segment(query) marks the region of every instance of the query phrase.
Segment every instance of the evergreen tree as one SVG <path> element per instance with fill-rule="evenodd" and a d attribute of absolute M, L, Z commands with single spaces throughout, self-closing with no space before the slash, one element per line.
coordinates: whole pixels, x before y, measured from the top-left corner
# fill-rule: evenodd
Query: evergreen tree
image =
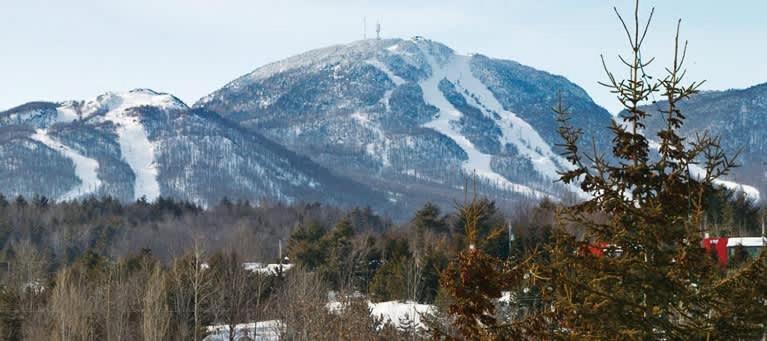
<path fill-rule="evenodd" d="M 494 313 L 495 305 L 493 301 L 501 296 L 501 279 L 500 275 L 501 265 L 497 259 L 490 256 L 476 246 L 485 240 L 480 239 L 480 222 L 486 215 L 489 208 L 489 202 L 485 200 L 480 200 L 475 197 L 459 208 L 459 215 L 465 227 L 465 233 L 469 244 L 467 248 L 459 253 L 458 258 L 449 263 L 442 275 L 441 282 L 451 302 L 448 307 L 448 311 L 453 320 L 454 326 L 462 337 L 472 339 L 488 337 L 497 322 Z M 445 331 L 438 329 L 432 329 L 434 337 L 447 336 Z"/>
<path fill-rule="evenodd" d="M 403 257 L 398 259 L 385 262 L 377 271 L 372 280 L 369 291 L 373 300 L 378 301 L 386 301 L 404 299 L 408 297 L 407 288 L 407 276 Z"/>
<path fill-rule="evenodd" d="M 416 231 L 432 231 L 438 233 L 444 233 L 448 232 L 448 226 L 443 216 L 439 207 L 431 202 L 427 202 L 423 207 L 416 212 L 412 220 L 412 224 Z"/>
<path fill-rule="evenodd" d="M 327 256 L 326 261 L 321 267 L 321 272 L 326 280 L 335 288 L 339 289 L 351 284 L 349 281 L 353 271 L 353 265 L 349 256 L 352 251 L 351 239 L 354 235 L 354 230 L 349 220 L 344 218 L 331 229 L 322 239 L 322 244 L 327 251 Z"/>
<path fill-rule="evenodd" d="M 506 326 L 507 336 L 523 333 L 545 338 L 612 339 L 738 339 L 762 336 L 767 315 L 767 254 L 763 254 L 734 272 L 722 273 L 704 252 L 701 242 L 707 190 L 719 176 L 725 175 L 736 164 L 720 147 L 718 138 L 704 133 L 689 141 L 678 134 L 686 119 L 678 104 L 696 93 L 701 83 L 683 85 L 686 44 L 680 48 L 678 29 L 673 61 L 662 78 L 652 78 L 644 72 L 652 60 L 643 58 L 642 49 L 652 15 L 645 26 L 639 20 L 639 5 L 637 1 L 632 28 L 618 15 L 630 42 L 631 56 L 620 60 L 628 67 L 628 79 L 620 80 L 605 67 L 609 80 L 606 84 L 625 108 L 622 123 L 612 124 L 613 145 L 611 158 L 598 152 L 582 153 L 579 143 L 582 131 L 567 124 L 569 115 L 561 103 L 557 110 L 560 118 L 565 156 L 574 166 L 560 178 L 566 183 L 579 183 L 582 190 L 592 196 L 589 200 L 565 210 L 561 216 L 565 224 L 586 229 L 585 238 L 579 240 L 563 230 L 556 232 L 555 241 L 547 250 L 549 260 L 528 272 L 543 295 L 545 308 L 523 321 Z M 641 106 L 653 102 L 656 93 L 665 98 L 665 107 L 659 109 L 667 125 L 657 135 L 657 146 L 643 134 L 644 123 L 651 113 Z M 697 162 L 705 173 L 695 177 L 690 170 Z M 595 244 L 606 251 L 600 257 L 593 254 Z M 607 219 L 595 219 L 596 214 L 604 214 Z"/>
<path fill-rule="evenodd" d="M 313 270 L 325 262 L 326 254 L 326 249 L 322 242 L 321 242 L 326 232 L 324 227 L 316 221 L 312 221 L 306 225 L 302 225 L 291 234 L 287 248 L 289 258 L 296 264 L 300 266 L 305 267 L 309 270 Z"/>

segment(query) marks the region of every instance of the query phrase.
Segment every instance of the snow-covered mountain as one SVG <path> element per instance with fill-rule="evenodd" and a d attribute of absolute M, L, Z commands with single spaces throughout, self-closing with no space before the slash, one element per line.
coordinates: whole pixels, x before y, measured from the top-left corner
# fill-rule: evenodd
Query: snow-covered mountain
<path fill-rule="evenodd" d="M 752 196 L 767 193 L 767 120 L 767 83 L 745 89 L 721 91 L 706 91 L 691 97 L 680 104 L 680 109 L 687 119 L 682 132 L 690 140 L 697 134 L 706 131 L 721 137 L 721 146 L 732 156 L 740 149 L 741 153 L 737 160 L 741 167 L 736 168 L 729 178 L 731 187 L 737 189 L 740 184 L 754 186 L 759 192 L 753 190 L 746 186 L 742 188 Z M 662 114 L 657 114 L 666 103 L 660 100 L 656 105 L 644 109 L 655 112 L 645 130 L 648 137 L 653 138 L 665 124 Z"/>
<path fill-rule="evenodd" d="M 611 115 L 593 102 L 583 89 L 561 77 L 513 62 L 480 55 L 463 55 L 442 44 L 421 38 L 408 39 L 367 40 L 315 50 L 258 68 L 204 98 L 190 108 L 171 95 L 141 89 L 123 93 L 107 93 L 92 100 L 60 103 L 34 102 L 0 113 L 0 187 L 5 195 L 40 194 L 65 200 L 92 194 L 109 195 L 125 200 L 166 196 L 208 204 L 224 198 L 320 201 L 340 205 L 370 205 L 382 212 L 405 216 L 428 200 L 448 206 L 464 197 L 467 183 L 474 176 L 479 193 L 507 203 L 522 198 L 565 198 L 578 189 L 554 182 L 567 164 L 559 155 L 556 116 L 552 109 L 560 97 L 574 115 L 570 123 L 585 130 L 584 142 L 608 148 Z"/>
<path fill-rule="evenodd" d="M 204 109 L 192 109 L 174 96 L 142 88 L 124 93 L 106 93 L 92 100 L 57 103 L 38 102 L 26 104 L 0 114 L 0 187 L 5 195 L 44 195 L 58 199 L 71 199 L 91 195 L 108 195 L 127 201 L 143 198 L 151 201 L 160 196 L 173 197 L 207 205 L 224 198 L 257 200 L 266 198 L 280 201 L 315 200 L 338 204 L 356 203 L 378 205 L 386 201 L 384 196 L 364 186 L 336 176 L 308 159 L 289 151 L 258 134 L 244 129 Z"/>
<path fill-rule="evenodd" d="M 367 40 L 315 50 L 262 67 L 237 79 L 196 103 L 195 107 L 210 110 L 262 134 L 338 173 L 390 193 L 392 200 L 418 200 L 440 198 L 449 201 L 462 191 L 466 175 L 476 175 L 483 193 L 502 198 L 537 197 L 561 198 L 567 189 L 553 181 L 567 164 L 559 155 L 556 145 L 560 143 L 554 107 L 559 96 L 575 115 L 572 124 L 585 130 L 587 144 L 594 138 L 600 147 L 609 144 L 608 130 L 611 115 L 593 102 L 584 90 L 564 78 L 531 68 L 512 61 L 495 59 L 481 55 L 463 55 L 440 43 L 421 38 L 412 39 Z"/>

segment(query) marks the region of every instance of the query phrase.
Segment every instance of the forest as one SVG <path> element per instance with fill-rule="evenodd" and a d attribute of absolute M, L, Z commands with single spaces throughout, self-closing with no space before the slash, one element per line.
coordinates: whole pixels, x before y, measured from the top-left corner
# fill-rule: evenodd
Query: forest
<path fill-rule="evenodd" d="M 552 234 L 564 205 L 551 201 L 521 203 L 515 209 L 502 213 L 489 198 L 472 197 L 448 211 L 428 202 L 409 220 L 397 224 L 365 208 L 343 209 L 308 203 L 295 204 L 235 202 L 225 199 L 213 208 L 203 209 L 192 204 L 162 198 L 152 203 L 142 200 L 126 205 L 109 198 L 92 198 L 68 202 L 54 202 L 43 197 L 6 199 L 0 196 L 0 332 L 5 340 L 38 339 L 180 340 L 203 339 L 208 325 L 236 325 L 248 321 L 285 320 L 289 339 L 350 338 L 355 335 L 402 338 L 425 337 L 428 324 L 445 325 L 452 299 L 443 275 L 472 239 L 482 240 L 478 247 L 489 257 L 503 263 L 525 259 L 555 241 Z M 710 230 L 725 235 L 759 236 L 764 209 L 732 191 L 712 189 L 706 215 Z M 367 302 L 409 301 L 432 305 L 436 308 L 419 327 L 411 321 L 392 326 L 369 316 Z M 544 304 L 541 296 L 521 291 L 514 307 L 495 303 L 496 319 L 509 321 Z M 295 266 L 289 270 L 269 272 L 248 270 L 243 264 L 264 263 L 278 264 L 281 245 L 284 264 Z M 358 311 L 334 313 L 326 308 L 330 291 Z M 477 236 L 467 236 L 469 223 Z M 582 235 L 584 231 L 572 228 L 573 234 Z"/>

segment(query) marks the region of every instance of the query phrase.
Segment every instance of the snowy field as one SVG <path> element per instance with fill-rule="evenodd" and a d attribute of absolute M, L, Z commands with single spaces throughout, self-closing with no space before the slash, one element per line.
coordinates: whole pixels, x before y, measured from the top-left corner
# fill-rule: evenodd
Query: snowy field
<path fill-rule="evenodd" d="M 371 311 L 371 315 L 381 318 L 385 323 L 389 323 L 396 327 L 400 327 L 403 322 L 410 321 L 415 321 L 415 324 L 421 328 L 425 327 L 421 319 L 421 315 L 429 313 L 433 311 L 434 307 L 430 305 L 420 304 L 413 302 L 390 301 L 377 303 L 367 302 Z M 285 327 L 279 320 L 271 320 L 251 323 L 239 324 L 235 326 L 235 340 L 239 341 L 243 340 L 270 341 L 279 340 L 280 332 Z M 230 328 L 225 325 L 214 325 L 207 328 L 209 334 L 203 341 L 223 341 L 228 339 Z M 327 304 L 327 309 L 332 312 L 342 308 L 342 303 L 338 302 L 331 302 Z"/>

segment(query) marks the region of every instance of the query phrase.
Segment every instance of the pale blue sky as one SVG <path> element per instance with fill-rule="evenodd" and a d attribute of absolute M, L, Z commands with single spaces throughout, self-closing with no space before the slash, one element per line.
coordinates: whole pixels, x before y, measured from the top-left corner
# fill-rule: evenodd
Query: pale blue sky
<path fill-rule="evenodd" d="M 612 12 L 613 4 L 628 14 L 632 7 L 632 0 L 573 0 L 419 1 L 389 0 L 368 1 L 226 0 L 66 0 L 0 0 L 0 108 L 7 108 L 32 100 L 88 99 L 106 91 L 118 91 L 142 87 L 173 93 L 190 104 L 233 79 L 263 65 L 310 49 L 362 39 L 362 17 L 367 16 L 368 35 L 372 37 L 375 20 L 381 20 L 384 37 L 409 37 L 420 35 L 442 42 L 463 53 L 478 53 L 509 59 L 565 76 L 585 88 L 598 103 L 613 111 L 617 109 L 611 95 L 595 82 L 604 79 L 598 55 L 603 53 L 611 58 L 625 49 L 624 37 Z M 642 3 L 646 13 L 653 4 L 657 7 L 656 20 L 647 44 L 647 53 L 669 61 L 676 18 L 683 18 L 683 36 L 690 40 L 690 77 L 708 80 L 707 89 L 741 88 L 767 81 L 767 68 L 764 61 L 767 54 L 767 3 L 762 0 L 717 1 L 699 0 L 646 1 Z"/>

